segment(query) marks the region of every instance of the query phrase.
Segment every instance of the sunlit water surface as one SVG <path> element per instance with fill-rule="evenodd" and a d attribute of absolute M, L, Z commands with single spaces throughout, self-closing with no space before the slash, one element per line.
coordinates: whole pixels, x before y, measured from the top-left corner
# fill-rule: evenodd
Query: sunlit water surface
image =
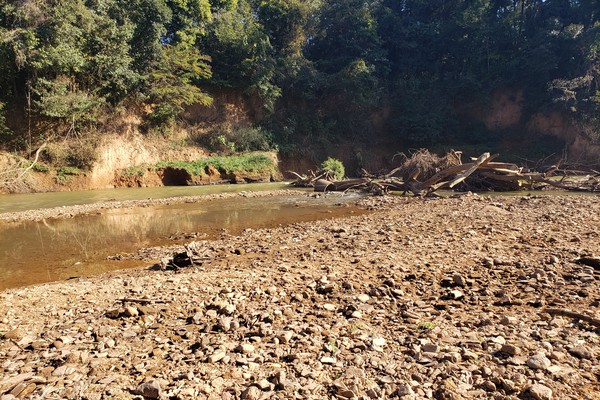
<path fill-rule="evenodd" d="M 7 223 L 0 225 L 0 290 L 45 282 L 69 279 L 73 277 L 94 275 L 111 270 L 143 266 L 149 262 L 108 260 L 109 256 L 153 246 L 181 243 L 168 238 L 174 234 L 196 232 L 209 238 L 221 234 L 223 228 L 233 235 L 247 228 L 273 227 L 292 223 L 344 216 L 353 213 L 365 212 L 352 206 L 341 206 L 358 199 L 356 194 L 342 195 L 334 193 L 316 198 L 309 197 L 306 193 L 299 191 L 299 195 L 251 198 L 238 198 L 146 207 L 102 210 L 101 214 L 62 219 L 51 219 L 39 222 Z M 206 192 L 177 188 L 156 188 L 152 190 L 133 189 L 71 193 L 72 197 L 63 197 L 56 193 L 47 194 L 40 200 L 49 206 L 56 206 L 58 201 L 63 201 L 67 204 L 79 204 L 110 199 L 116 200 L 192 195 Z M 239 186 L 211 187 L 214 193 L 249 189 Z M 262 190 L 280 188 L 273 185 L 252 185 L 250 189 Z M 35 204 L 34 208 L 40 208 L 40 202 L 33 199 L 38 195 L 30 195 L 29 204 Z M 3 205 L 13 210 L 20 205 Z M 77 201 L 78 195 L 84 200 Z"/>

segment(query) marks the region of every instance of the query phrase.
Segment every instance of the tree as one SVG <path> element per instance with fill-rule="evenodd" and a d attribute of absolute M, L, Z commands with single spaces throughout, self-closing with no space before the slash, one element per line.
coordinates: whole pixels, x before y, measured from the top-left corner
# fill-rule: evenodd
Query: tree
<path fill-rule="evenodd" d="M 169 45 L 165 46 L 162 58 L 154 64 L 149 80 L 150 91 L 148 96 L 154 108 L 148 117 L 151 126 L 164 130 L 173 124 L 176 116 L 182 112 L 185 106 L 197 103 L 205 105 L 210 105 L 213 100 L 193 83 L 201 79 L 206 79 L 210 77 L 210 68 L 207 63 L 208 58 L 200 54 L 195 48 L 179 44 L 173 46 Z"/>
<path fill-rule="evenodd" d="M 217 85 L 236 88 L 260 95 L 267 109 L 273 108 L 274 102 L 281 94 L 280 89 L 274 82 L 275 74 L 277 67 L 273 48 L 254 10 L 249 2 L 245 0 L 239 0 L 235 8 L 219 10 L 213 13 L 213 20 L 207 25 L 206 34 L 201 39 L 199 43 L 200 48 L 210 56 L 213 73 L 211 82 Z"/>

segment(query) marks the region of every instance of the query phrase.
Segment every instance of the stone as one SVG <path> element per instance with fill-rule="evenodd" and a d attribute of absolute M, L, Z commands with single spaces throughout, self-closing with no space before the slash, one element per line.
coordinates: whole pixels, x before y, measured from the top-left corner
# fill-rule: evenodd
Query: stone
<path fill-rule="evenodd" d="M 377 337 L 372 339 L 372 345 L 373 349 L 380 351 L 382 351 L 382 348 L 386 345 L 386 341 L 385 338 L 381 337 Z"/>
<path fill-rule="evenodd" d="M 488 380 L 484 382 L 482 386 L 483 386 L 484 390 L 485 390 L 488 392 L 495 392 L 497 389 L 496 384 L 493 382 Z"/>
<path fill-rule="evenodd" d="M 18 385 L 32 378 L 34 375 L 31 371 L 26 373 L 18 374 L 18 375 L 11 377 L 4 378 L 3 380 L 0 380 L 0 393 L 7 390 L 11 390 Z"/>
<path fill-rule="evenodd" d="M 429 343 L 423 344 L 421 348 L 423 352 L 432 353 L 436 353 L 439 351 L 439 347 L 435 344 Z"/>
<path fill-rule="evenodd" d="M 544 385 L 537 383 L 529 387 L 529 392 L 531 396 L 533 399 L 538 400 L 552 400 L 553 392 L 550 388 Z"/>
<path fill-rule="evenodd" d="M 535 369 L 545 370 L 549 367 L 551 366 L 551 361 L 543 354 L 537 354 L 533 356 L 532 356 L 527 360 L 527 364 L 530 368 Z"/>
<path fill-rule="evenodd" d="M 160 383 L 156 380 L 154 380 L 149 382 L 143 383 L 137 386 L 134 391 L 135 394 L 138 394 L 148 399 L 156 399 L 160 398 L 161 388 Z"/>
<path fill-rule="evenodd" d="M 249 400 L 258 400 L 260 399 L 262 394 L 260 389 L 258 387 L 254 386 L 249 386 L 242 394 L 242 399 Z"/>
<path fill-rule="evenodd" d="M 235 351 L 239 353 L 245 354 L 249 354 L 254 352 L 255 350 L 255 346 L 251 344 L 247 343 L 245 343 L 236 347 Z"/>
<path fill-rule="evenodd" d="M 284 332 L 283 332 L 277 337 L 281 343 L 286 344 L 290 342 L 294 335 L 294 332 L 290 331 L 286 331 Z"/>
<path fill-rule="evenodd" d="M 569 354 L 570 353 L 575 356 L 582 359 L 592 359 L 594 358 L 594 354 L 592 350 L 584 346 L 575 346 L 569 350 Z"/>
<path fill-rule="evenodd" d="M 500 322 L 503 325 L 508 326 L 512 326 L 517 324 L 518 323 L 518 319 L 516 317 L 510 316 L 504 316 Z"/>
<path fill-rule="evenodd" d="M 462 291 L 458 290 L 453 290 L 449 292 L 449 296 L 451 299 L 458 300 L 464 297 L 464 293 Z"/>
<path fill-rule="evenodd" d="M 359 301 L 364 303 L 369 301 L 370 300 L 370 296 L 367 294 L 362 293 L 364 294 L 358 294 L 357 298 Z"/>
<path fill-rule="evenodd" d="M 261 380 L 256 383 L 256 384 L 258 388 L 264 391 L 267 390 L 271 389 L 272 385 L 268 380 L 264 379 Z"/>
<path fill-rule="evenodd" d="M 330 364 L 328 365 L 335 364 L 337 362 L 336 358 L 332 357 L 322 357 L 320 361 L 321 361 L 322 364 Z"/>
<path fill-rule="evenodd" d="M 399 384 L 397 388 L 396 395 L 400 397 L 405 396 L 412 396 L 415 394 L 412 388 L 409 384 L 405 383 L 401 384 Z"/>
<path fill-rule="evenodd" d="M 211 363 L 216 363 L 224 359 L 226 355 L 227 354 L 223 351 L 218 351 L 208 357 L 208 362 Z"/>
<path fill-rule="evenodd" d="M 517 346 L 510 344 L 506 344 L 502 345 L 500 352 L 504 353 L 508 355 L 514 356 L 520 354 L 521 352 L 520 348 L 517 347 Z"/>
<path fill-rule="evenodd" d="M 25 336 L 25 332 L 21 329 L 20 328 L 16 328 L 4 333 L 3 337 L 6 339 L 18 340 Z"/>
<path fill-rule="evenodd" d="M 139 315 L 139 312 L 137 308 L 132 306 L 127 306 L 129 307 L 125 307 L 124 314 L 125 316 L 130 317 L 135 317 Z"/>
<path fill-rule="evenodd" d="M 455 273 L 452 278 L 453 281 L 457 286 L 461 286 L 462 287 L 466 286 L 466 282 L 463 276 L 457 273 Z"/>

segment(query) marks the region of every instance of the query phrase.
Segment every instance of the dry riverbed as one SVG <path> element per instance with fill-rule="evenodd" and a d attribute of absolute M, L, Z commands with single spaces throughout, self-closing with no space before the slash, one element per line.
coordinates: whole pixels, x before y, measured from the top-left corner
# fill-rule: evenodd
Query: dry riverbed
<path fill-rule="evenodd" d="M 599 270 L 575 261 L 583 257 L 600 256 L 600 198 L 595 196 L 467 197 L 429 200 L 393 197 L 362 199 L 362 205 L 374 211 L 368 214 L 267 229 L 249 229 L 234 237 L 224 233 L 218 240 L 192 242 L 186 247 L 197 264 L 173 270 L 154 268 L 116 272 L 97 277 L 4 291 L 0 296 L 0 398 L 79 399 L 270 399 L 538 399 L 600 399 L 600 327 L 568 316 L 548 313 L 548 309 L 577 312 L 598 319 L 600 315 Z"/>

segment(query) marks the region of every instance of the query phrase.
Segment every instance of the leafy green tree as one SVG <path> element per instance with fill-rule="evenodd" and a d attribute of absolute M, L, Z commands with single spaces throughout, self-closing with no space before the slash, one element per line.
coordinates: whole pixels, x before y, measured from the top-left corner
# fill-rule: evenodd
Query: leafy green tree
<path fill-rule="evenodd" d="M 115 106 L 132 96 L 136 95 L 143 78 L 143 73 L 134 67 L 134 59 L 131 45 L 135 29 L 134 23 L 130 19 L 118 20 L 110 16 L 118 5 L 110 0 L 103 4 L 99 4 L 94 15 L 94 26 L 93 33 L 87 38 L 86 49 L 88 56 L 87 72 L 78 78 L 88 87 L 92 89 L 110 104 Z"/>
<path fill-rule="evenodd" d="M 163 44 L 162 39 L 166 37 L 167 31 L 166 25 L 170 22 L 173 15 L 172 11 L 168 6 L 165 0 L 114 0 L 118 1 L 119 7 L 115 9 L 120 12 L 115 17 L 119 23 L 123 23 L 128 19 L 133 23 L 134 29 L 130 44 L 133 60 L 133 64 L 137 71 L 144 73 L 149 72 L 151 68 L 162 56 Z"/>
<path fill-rule="evenodd" d="M 207 63 L 207 57 L 202 55 L 194 48 L 180 44 L 172 46 L 165 46 L 163 56 L 160 61 L 156 62 L 149 79 L 150 90 L 149 99 L 153 104 L 154 109 L 149 116 L 150 125 L 164 130 L 173 124 L 177 115 L 181 113 L 185 106 L 197 103 L 208 105 L 212 102 L 212 98 L 193 83 L 199 80 L 210 78 L 210 68 Z"/>
<path fill-rule="evenodd" d="M 166 25 L 167 29 L 165 40 L 170 44 L 183 43 L 190 45 L 195 45 L 199 37 L 204 34 L 204 27 L 207 21 L 212 20 L 212 14 L 211 5 L 208 0 L 168 0 L 167 4 L 173 13 L 170 22 Z"/>
<path fill-rule="evenodd" d="M 276 99 L 281 95 L 280 89 L 274 82 L 276 67 L 276 62 L 274 58 L 273 48 L 258 19 L 254 10 L 249 2 L 245 0 L 238 0 L 236 8 L 220 10 L 213 14 L 213 20 L 207 27 L 206 35 L 202 37 L 199 44 L 203 51 L 211 57 L 213 74 L 211 80 L 213 84 L 237 88 L 260 95 L 268 109 L 272 108 Z"/>

